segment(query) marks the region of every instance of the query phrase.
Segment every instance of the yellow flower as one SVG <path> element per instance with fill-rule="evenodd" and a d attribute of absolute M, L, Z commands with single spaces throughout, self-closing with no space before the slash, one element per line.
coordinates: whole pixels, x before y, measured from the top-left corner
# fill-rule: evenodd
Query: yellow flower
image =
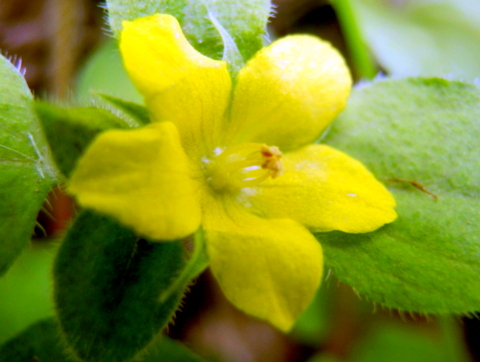
<path fill-rule="evenodd" d="M 125 66 L 132 80 L 144 97 L 152 119 L 151 125 L 131 130 L 114 130 L 103 133 L 94 141 L 80 161 L 70 183 L 70 191 L 75 194 L 80 204 L 111 216 L 141 235 L 154 240 L 170 240 L 184 237 L 203 227 L 211 268 L 225 294 L 237 307 L 284 330 L 288 330 L 311 300 L 321 281 L 323 266 L 322 248 L 311 232 L 338 230 L 351 233 L 360 233 L 372 231 L 396 219 L 395 201 L 387 190 L 357 161 L 326 145 L 312 144 L 344 107 L 351 88 L 351 78 L 342 58 L 329 44 L 311 36 L 299 35 L 284 38 L 259 51 L 232 80 L 226 62 L 213 60 L 198 53 L 186 40 L 177 21 L 169 15 L 156 15 L 124 23 L 120 46 Z"/>

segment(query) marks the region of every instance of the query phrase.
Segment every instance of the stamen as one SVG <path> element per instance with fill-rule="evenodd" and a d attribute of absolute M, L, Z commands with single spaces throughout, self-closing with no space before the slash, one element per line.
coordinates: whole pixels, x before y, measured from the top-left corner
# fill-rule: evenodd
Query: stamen
<path fill-rule="evenodd" d="M 279 149 L 275 146 L 268 147 L 267 145 L 262 145 L 261 153 L 265 160 L 262 166 L 263 169 L 267 169 L 271 171 L 270 175 L 273 179 L 279 176 L 283 173 L 283 165 L 281 161 L 280 162 L 282 155 Z"/>
<path fill-rule="evenodd" d="M 206 165 L 207 178 L 212 188 L 216 190 L 237 189 L 255 186 L 263 182 L 270 177 L 275 178 L 279 176 L 283 173 L 283 165 L 281 161 L 282 155 L 278 147 L 262 144 L 250 143 L 229 147 L 222 152 L 212 157 Z"/>

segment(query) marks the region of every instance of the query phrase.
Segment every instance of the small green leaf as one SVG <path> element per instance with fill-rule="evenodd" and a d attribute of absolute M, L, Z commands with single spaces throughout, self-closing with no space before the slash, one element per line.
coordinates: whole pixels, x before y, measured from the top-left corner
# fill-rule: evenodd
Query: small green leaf
<path fill-rule="evenodd" d="M 175 16 L 181 24 L 187 38 L 196 49 L 205 55 L 217 59 L 222 59 L 224 44 L 220 33 L 212 22 L 212 16 L 233 39 L 243 59 L 247 60 L 262 47 L 265 30 L 270 11 L 271 5 L 269 0 L 228 1 L 208 0 L 182 0 L 178 1 L 168 0 L 148 0 L 140 2 L 131 0 L 107 0 L 110 26 L 117 38 L 122 28 L 122 21 L 127 20 L 131 21 L 137 18 L 158 13 L 169 14 Z"/>
<path fill-rule="evenodd" d="M 181 299 L 185 285 L 175 291 L 162 304 L 158 301 L 160 293 L 167 289 L 180 272 L 184 265 L 183 247 L 179 241 L 151 243 L 138 238 L 130 231 L 118 225 L 107 218 L 86 210 L 81 213 L 68 233 L 58 253 L 54 268 L 55 290 L 54 295 L 59 321 L 66 340 L 75 354 L 80 358 L 89 362 L 102 361 L 116 362 L 129 360 L 146 347 L 160 330 L 169 322 Z"/>
<path fill-rule="evenodd" d="M 41 362 L 45 361 L 66 362 L 76 361 L 76 359 L 69 358 L 64 346 L 61 341 L 57 321 L 53 318 L 49 318 L 40 321 L 32 325 L 17 336 L 8 341 L 0 347 L 0 362 L 4 362 L 37 361 Z"/>
<path fill-rule="evenodd" d="M 150 123 L 150 118 L 148 109 L 144 106 L 133 102 L 131 102 L 105 94 L 97 93 L 100 97 L 111 104 L 115 106 L 134 119 L 140 125 L 145 125 Z"/>
<path fill-rule="evenodd" d="M 76 99 L 85 104 L 92 101 L 92 92 L 97 92 L 107 94 L 134 102 L 143 103 L 143 97 L 137 90 L 129 78 L 124 67 L 117 43 L 114 39 L 108 39 L 92 56 L 85 65 L 78 78 L 75 94 L 76 94 Z"/>
<path fill-rule="evenodd" d="M 206 360 L 196 355 L 187 348 L 180 343 L 167 337 L 167 336 L 162 335 L 158 337 L 158 341 L 149 348 L 152 352 L 142 356 L 141 362 L 206 362 Z"/>
<path fill-rule="evenodd" d="M 64 175 L 68 177 L 76 166 L 76 162 L 96 135 L 106 130 L 114 128 L 128 128 L 127 123 L 106 110 L 98 108 L 67 108 L 61 107 L 45 102 L 40 101 L 36 103 L 36 111 L 42 123 L 54 157 L 59 168 Z"/>
<path fill-rule="evenodd" d="M 52 161 L 48 147 L 33 108 L 33 99 L 23 77 L 15 67 L 6 59 L 0 55 L 0 192 L 0 275 L 3 275 L 21 251 L 28 243 L 34 228 L 36 217 L 46 195 L 55 183 L 59 183 L 59 174 Z"/>
<path fill-rule="evenodd" d="M 327 264 L 340 279 L 368 297 L 387 306 L 404 310 L 428 313 L 469 313 L 480 309 L 480 186 L 480 153 L 478 143 L 480 136 L 480 89 L 472 85 L 438 79 L 405 79 L 379 82 L 354 91 L 347 108 L 335 123 L 325 142 L 363 162 L 393 192 L 398 204 L 399 219 L 375 232 L 363 234 L 325 233 L 316 235 L 324 249 Z M 432 195 L 439 197 L 437 202 Z"/>

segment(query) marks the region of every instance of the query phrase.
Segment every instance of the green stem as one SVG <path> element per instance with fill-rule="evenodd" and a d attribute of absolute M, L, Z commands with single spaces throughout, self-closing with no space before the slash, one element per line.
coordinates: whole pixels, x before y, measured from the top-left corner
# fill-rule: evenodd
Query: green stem
<path fill-rule="evenodd" d="M 465 344 L 464 344 L 460 328 L 458 322 L 451 316 L 438 316 L 438 321 L 441 328 L 443 337 L 442 340 L 443 347 L 443 351 L 446 357 L 446 360 L 451 361 L 466 362 L 470 360 L 468 356 Z"/>
<path fill-rule="evenodd" d="M 351 0 L 332 0 L 332 4 L 334 7 L 344 34 L 354 65 L 356 73 L 360 77 L 371 79 L 376 75 L 377 71 L 376 67 L 371 57 L 368 49 L 365 43 L 353 9 L 351 5 Z"/>
<path fill-rule="evenodd" d="M 202 229 L 199 229 L 194 236 L 194 248 L 192 254 L 187 263 L 187 264 L 180 274 L 164 292 L 160 295 L 159 300 L 160 303 L 164 303 L 173 294 L 180 289 L 185 289 L 188 284 L 204 270 L 208 267 L 209 262 L 206 254 L 204 238 Z"/>

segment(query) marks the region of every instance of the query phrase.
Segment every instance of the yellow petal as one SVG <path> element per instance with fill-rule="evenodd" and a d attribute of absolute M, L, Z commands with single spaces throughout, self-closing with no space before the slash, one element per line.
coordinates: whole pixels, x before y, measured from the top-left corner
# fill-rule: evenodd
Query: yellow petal
<path fill-rule="evenodd" d="M 69 191 L 76 195 L 80 205 L 90 208 L 113 217 L 123 224 L 132 228 L 140 235 L 155 240 L 169 240 L 184 237 L 194 232 L 199 226 L 201 217 L 199 200 L 196 192 L 197 187 L 192 180 L 192 172 L 180 143 L 178 133 L 174 125 L 168 121 L 133 130 L 113 130 L 102 133 L 92 144 L 80 160 L 70 182 Z"/>
<path fill-rule="evenodd" d="M 351 88 L 351 77 L 342 57 L 330 44 L 312 36 L 299 35 L 287 37 L 275 42 L 255 55 L 240 72 L 234 94 L 231 115 L 231 123 L 227 143 L 241 143 L 249 141 L 264 143 L 277 146 L 283 151 L 294 149 L 312 142 L 317 139 L 322 131 L 344 108 Z"/>
<path fill-rule="evenodd" d="M 168 15 L 153 15 L 130 22 L 123 22 L 124 29 L 121 34 L 120 47 L 125 67 L 134 84 L 143 95 L 155 121 L 172 121 L 177 125 L 184 145 L 189 153 L 198 153 L 197 145 L 207 142 L 207 147 L 212 147 L 211 140 L 220 129 L 219 125 L 229 102 L 231 86 L 231 81 L 227 68 L 226 62 L 213 60 L 197 52 L 187 41 L 176 19 Z"/>
<path fill-rule="evenodd" d="M 268 181 L 255 189 L 244 189 L 244 201 L 254 206 L 256 210 L 269 217 L 292 218 L 315 232 L 337 230 L 353 233 L 369 232 L 395 220 L 397 214 L 394 210 L 395 200 L 389 192 L 362 164 L 343 153 L 325 145 L 311 145 L 294 152 L 286 154 L 282 159 L 284 166 L 284 174 L 274 180 Z"/>
<path fill-rule="evenodd" d="M 323 256 L 320 244 L 304 227 L 291 220 L 268 220 L 257 217 L 234 207 L 223 209 L 220 203 L 210 202 L 206 205 L 204 223 L 208 254 L 212 271 L 226 296 L 235 306 L 249 314 L 269 322 L 281 330 L 288 331 L 310 302 L 319 286 L 323 270 Z"/>

